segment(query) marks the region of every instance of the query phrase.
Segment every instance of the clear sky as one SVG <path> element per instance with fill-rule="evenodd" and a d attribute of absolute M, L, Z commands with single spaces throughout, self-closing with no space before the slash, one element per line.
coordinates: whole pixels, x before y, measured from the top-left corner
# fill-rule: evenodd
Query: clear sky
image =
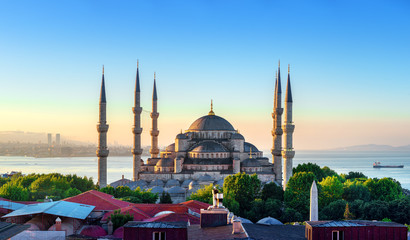
<path fill-rule="evenodd" d="M 98 103 L 102 65 L 105 64 L 108 120 L 110 127 L 108 134 L 109 142 L 132 145 L 132 107 L 137 57 L 140 62 L 140 69 L 143 109 L 150 111 L 152 94 L 153 74 L 156 70 L 159 105 L 160 146 L 172 143 L 181 129 L 185 131 L 194 120 L 208 113 L 211 98 L 215 113 L 227 119 L 250 141 L 262 149 L 270 149 L 271 141 L 274 77 L 278 60 L 282 63 L 282 85 L 285 86 L 287 64 L 291 65 L 295 128 L 294 141 L 295 149 L 321 149 L 371 143 L 397 146 L 410 144 L 410 83 L 409 78 L 410 56 L 410 3 L 406 1 L 220 1 L 213 0 L 183 1 L 36 1 L 2 0 L 0 7 L 0 131 L 20 130 L 24 131 L 61 133 L 63 137 L 93 142 L 97 142 Z M 143 117 L 143 145 L 149 145 L 150 114 L 144 112 Z"/>

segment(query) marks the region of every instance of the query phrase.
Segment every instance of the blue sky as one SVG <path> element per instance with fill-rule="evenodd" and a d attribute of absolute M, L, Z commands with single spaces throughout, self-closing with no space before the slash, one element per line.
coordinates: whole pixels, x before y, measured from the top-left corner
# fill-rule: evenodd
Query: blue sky
<path fill-rule="evenodd" d="M 157 71 L 160 119 L 160 146 L 170 143 L 181 129 L 187 129 L 194 120 L 208 112 L 210 99 L 214 99 L 215 113 L 227 119 L 245 135 L 246 139 L 265 149 L 270 148 L 272 122 L 271 115 L 275 72 L 279 58 L 282 64 L 282 79 L 284 87 L 287 64 L 291 64 L 292 89 L 294 95 L 295 149 L 319 149 L 369 143 L 403 145 L 410 144 L 410 112 L 407 106 L 410 101 L 408 69 L 410 65 L 410 3 L 404 1 L 1 1 L 0 6 L 0 108 L 3 117 L 0 121 L 0 131 L 13 130 L 48 132 L 61 132 L 63 136 L 93 142 L 97 140 L 95 126 L 98 116 L 98 98 L 102 64 L 105 65 L 108 107 L 109 141 L 131 145 L 132 103 L 136 64 L 136 59 L 140 59 L 140 67 L 143 108 L 150 111 L 153 76 L 153 71 Z M 149 115 L 145 113 L 143 141 L 149 144 Z"/>

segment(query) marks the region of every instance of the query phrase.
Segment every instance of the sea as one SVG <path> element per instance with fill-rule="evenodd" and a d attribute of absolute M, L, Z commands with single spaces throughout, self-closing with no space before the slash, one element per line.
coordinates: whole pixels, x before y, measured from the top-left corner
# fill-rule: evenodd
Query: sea
<path fill-rule="evenodd" d="M 311 162 L 317 164 L 322 167 L 327 166 L 338 173 L 347 173 L 351 171 L 360 172 L 364 173 L 367 177 L 378 178 L 389 177 L 398 180 L 401 184 L 403 188 L 410 189 L 410 152 L 397 152 L 393 151 L 385 152 L 347 152 L 343 151 L 339 152 L 331 151 L 297 151 L 294 160 L 294 166 L 303 163 Z M 35 173 L 51 173 L 55 172 L 63 174 L 76 174 L 80 176 L 92 177 L 96 182 L 97 176 L 97 157 L 80 157 L 48 158 L 40 158 L 17 156 L 0 156 L 0 173 L 9 173 L 12 171 L 18 171 L 24 174 Z M 128 179 L 132 179 L 132 157 L 122 157 L 110 156 L 108 159 L 108 183 L 118 180 L 123 176 Z M 377 161 L 384 165 L 404 165 L 404 168 L 373 168 L 373 163 Z M 265 156 L 271 159 L 271 154 Z"/>

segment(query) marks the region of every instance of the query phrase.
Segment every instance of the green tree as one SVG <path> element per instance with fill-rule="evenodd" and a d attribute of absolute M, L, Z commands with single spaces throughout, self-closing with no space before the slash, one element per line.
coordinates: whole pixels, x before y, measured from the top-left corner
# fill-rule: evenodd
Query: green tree
<path fill-rule="evenodd" d="M 10 178 L 4 178 L 0 177 L 0 187 L 4 185 L 6 183 L 10 181 Z"/>
<path fill-rule="evenodd" d="M 114 197 L 116 198 L 120 198 L 129 196 L 133 196 L 133 191 L 127 186 L 119 186 L 115 188 L 115 192 Z"/>
<path fill-rule="evenodd" d="M 301 213 L 292 208 L 286 208 L 283 213 L 280 219 L 281 221 L 281 222 L 285 223 L 296 222 L 300 222 L 304 221 L 305 218 L 303 217 Z"/>
<path fill-rule="evenodd" d="M 258 220 L 268 216 L 268 214 L 265 210 L 265 202 L 261 199 L 256 199 L 250 204 L 251 206 L 251 207 L 249 211 L 246 211 L 244 217 L 252 221 L 253 222 L 257 222 Z"/>
<path fill-rule="evenodd" d="M 276 199 L 280 201 L 283 201 L 284 196 L 284 192 L 282 187 L 277 185 L 275 182 L 270 182 L 272 183 L 265 184 L 262 189 L 261 195 L 261 199 L 265 201 L 268 199 Z"/>
<path fill-rule="evenodd" d="M 236 201 L 239 205 L 239 215 L 243 216 L 245 212 L 250 210 L 251 206 L 250 204 L 254 199 L 259 198 L 261 183 L 256 174 L 250 175 L 243 173 L 238 173 L 234 175 L 227 176 L 224 180 L 223 190 L 225 197 L 231 198 Z M 225 206 L 229 209 L 230 209 L 230 206 Z"/>
<path fill-rule="evenodd" d="M 327 206 L 328 204 L 337 200 L 342 199 L 343 189 L 343 185 L 340 181 L 337 176 L 328 176 L 320 182 L 319 183 L 321 186 L 321 191 L 319 195 L 321 205 L 323 206 Z"/>
<path fill-rule="evenodd" d="M 333 170 L 326 166 L 325 166 L 321 168 L 323 169 L 322 170 L 323 172 L 325 177 L 332 176 L 338 176 L 338 174 Z"/>
<path fill-rule="evenodd" d="M 348 203 L 344 200 L 340 199 L 333 202 L 332 202 L 321 210 L 319 214 L 320 219 L 325 220 L 340 220 L 344 218 L 344 214 L 346 209 L 346 204 Z"/>
<path fill-rule="evenodd" d="M 110 215 L 109 220 L 111 220 L 113 224 L 113 228 L 114 230 L 122 226 L 128 222 L 133 220 L 133 218 L 129 213 L 125 213 L 125 214 L 120 213 L 120 210 L 116 210 Z"/>
<path fill-rule="evenodd" d="M 310 189 L 313 181 L 317 179 L 315 175 L 311 172 L 298 172 L 292 176 L 289 180 L 288 184 L 284 193 L 284 201 L 287 208 L 292 208 L 301 214 L 305 220 L 308 218 L 310 203 Z M 318 185 L 318 190 L 320 194 L 320 185 Z"/>
<path fill-rule="evenodd" d="M 163 191 L 160 198 L 160 202 L 161 204 L 165 204 L 172 203 L 172 200 L 170 194 L 167 192 Z"/>
<path fill-rule="evenodd" d="M 115 188 L 109 185 L 105 187 L 98 190 L 100 191 L 114 196 L 115 194 Z"/>
<path fill-rule="evenodd" d="M 343 194 L 342 196 L 345 200 L 350 202 L 359 199 L 366 201 L 370 201 L 370 192 L 368 188 L 360 181 L 354 180 L 353 181 L 349 180 L 344 183 L 343 188 Z"/>
<path fill-rule="evenodd" d="M 396 222 L 404 224 L 405 223 L 410 223 L 410 197 L 407 196 L 400 199 L 392 200 L 394 201 L 389 202 L 388 206 L 389 218 Z"/>
<path fill-rule="evenodd" d="M 369 190 L 370 191 L 371 199 L 374 200 L 391 201 L 397 199 L 399 199 L 402 195 L 402 190 L 401 186 L 397 181 L 390 178 L 375 179 L 377 178 L 371 179 L 371 178 L 367 180 L 366 180 L 364 184 Z"/>
<path fill-rule="evenodd" d="M 388 217 L 388 203 L 385 202 L 380 200 L 375 200 L 364 204 L 364 207 L 363 216 L 365 219 L 374 220 L 381 220 L 386 217 Z"/>
<path fill-rule="evenodd" d="M 82 193 L 81 191 L 75 188 L 71 188 L 70 186 L 70 188 L 66 190 L 63 194 L 63 197 L 66 198 L 70 197 L 75 196 Z"/>
<path fill-rule="evenodd" d="M 199 189 L 195 192 L 190 195 L 187 199 L 188 200 L 195 200 L 210 204 L 213 204 L 213 196 L 212 191 L 214 186 L 212 184 L 205 186 L 204 187 Z M 220 193 L 223 191 L 219 186 L 220 185 L 216 185 L 216 187 Z"/>
<path fill-rule="evenodd" d="M 293 168 L 293 174 L 295 174 L 301 172 L 311 172 L 315 175 L 317 180 L 320 181 L 324 178 L 326 177 L 326 176 L 323 169 L 321 169 L 319 165 L 312 163 L 302 163 L 304 164 L 300 164 L 295 168 Z"/>
<path fill-rule="evenodd" d="M 362 200 L 361 200 L 357 199 L 359 200 L 354 200 L 354 201 L 350 203 L 349 208 L 350 212 L 351 212 L 355 219 L 363 219 L 364 217 L 364 206 L 365 202 Z"/>
<path fill-rule="evenodd" d="M 366 177 L 363 173 L 359 172 L 354 172 L 353 171 L 349 172 L 346 176 L 345 174 L 344 177 L 346 180 L 359 178 L 363 178 L 367 179 L 367 175 Z"/>
<path fill-rule="evenodd" d="M 347 202 L 345 209 L 344 216 L 345 221 L 346 220 L 349 220 L 354 219 L 354 215 L 350 212 L 349 205 Z"/>
<path fill-rule="evenodd" d="M 15 201 L 28 201 L 29 199 L 29 194 L 27 190 L 27 189 L 13 183 L 13 182 L 9 182 L 4 184 L 0 187 L 0 196 L 7 199 Z"/>

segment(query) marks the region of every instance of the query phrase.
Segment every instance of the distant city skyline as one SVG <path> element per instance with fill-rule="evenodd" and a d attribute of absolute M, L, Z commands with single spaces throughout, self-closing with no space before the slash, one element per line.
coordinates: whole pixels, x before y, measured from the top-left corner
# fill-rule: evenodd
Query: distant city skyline
<path fill-rule="evenodd" d="M 137 58 L 140 65 L 142 117 L 142 146 L 150 145 L 150 117 L 153 79 L 154 71 L 157 75 L 159 123 L 159 145 L 165 146 L 173 142 L 177 133 L 186 129 L 198 118 L 208 113 L 211 99 L 214 103 L 214 112 L 227 120 L 251 142 L 263 149 L 270 149 L 272 144 L 272 119 L 275 70 L 280 59 L 283 86 L 286 80 L 287 64 L 290 64 L 294 105 L 294 146 L 296 150 L 326 149 L 363 144 L 383 144 L 398 146 L 410 144 L 410 111 L 406 104 L 410 102 L 408 69 L 410 58 L 409 3 L 405 1 L 338 2 L 318 1 L 314 4 L 304 1 L 270 2 L 214 1 L 146 2 L 77 1 L 63 2 L 5 1 L 0 9 L 0 81 L 0 131 L 52 132 L 81 141 L 97 142 L 98 105 L 102 66 L 104 63 L 107 98 L 108 143 L 131 145 L 133 117 L 132 110 Z"/>

